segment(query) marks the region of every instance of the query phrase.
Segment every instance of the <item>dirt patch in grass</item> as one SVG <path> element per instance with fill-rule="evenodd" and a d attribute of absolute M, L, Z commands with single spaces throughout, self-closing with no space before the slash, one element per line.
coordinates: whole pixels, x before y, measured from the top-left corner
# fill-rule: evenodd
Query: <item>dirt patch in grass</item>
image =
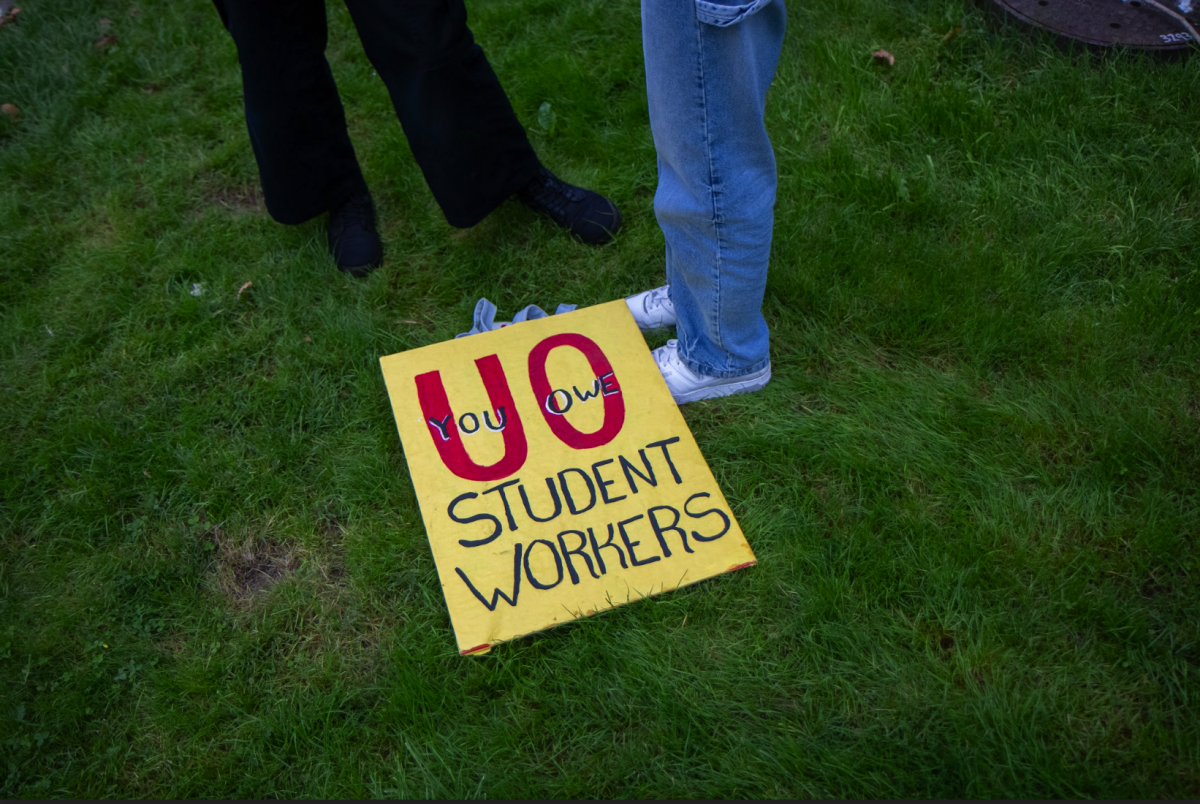
<path fill-rule="evenodd" d="M 299 561 L 291 547 L 267 538 L 234 539 L 217 527 L 208 534 L 215 547 L 216 569 L 218 586 L 227 598 L 236 603 L 245 604 L 271 588 L 299 566 Z"/>
<path fill-rule="evenodd" d="M 214 188 L 207 192 L 205 197 L 209 205 L 214 206 L 224 207 L 238 213 L 265 211 L 265 203 L 259 186 L 255 184 L 247 184 L 237 187 L 220 187 Z"/>
<path fill-rule="evenodd" d="M 345 527 L 342 519 L 335 516 L 329 515 L 320 518 L 317 524 L 318 530 L 324 539 L 332 541 L 334 540 L 339 541 L 343 538 Z"/>
<path fill-rule="evenodd" d="M 223 209 L 236 216 L 266 212 L 265 202 L 258 182 L 250 182 L 234 186 L 225 184 L 215 176 L 208 175 L 199 177 L 198 182 L 201 192 L 199 208 L 193 213 L 196 218 L 201 218 L 209 211 L 215 208 L 219 210 Z"/>

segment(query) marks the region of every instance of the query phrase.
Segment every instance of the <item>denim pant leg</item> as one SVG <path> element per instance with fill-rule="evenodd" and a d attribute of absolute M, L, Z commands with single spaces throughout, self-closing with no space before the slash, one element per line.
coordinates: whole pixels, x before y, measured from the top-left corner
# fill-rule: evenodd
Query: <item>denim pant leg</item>
<path fill-rule="evenodd" d="M 782 45 L 787 12 L 782 0 L 749 0 L 722 2 L 707 0 L 642 0 L 643 37 L 651 127 L 658 156 L 659 182 L 654 202 L 656 215 L 665 237 L 667 280 L 678 320 L 679 352 L 691 370 L 707 376 L 735 377 L 759 370 L 769 363 L 768 330 L 762 311 L 772 233 L 777 169 L 763 120 L 767 91 L 774 77 Z"/>

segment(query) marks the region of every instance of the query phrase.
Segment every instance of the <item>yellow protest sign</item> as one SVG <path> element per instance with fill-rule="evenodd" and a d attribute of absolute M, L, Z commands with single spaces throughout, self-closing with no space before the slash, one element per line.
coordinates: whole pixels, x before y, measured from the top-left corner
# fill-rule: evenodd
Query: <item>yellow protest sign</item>
<path fill-rule="evenodd" d="M 669 392 L 625 303 L 618 301 L 380 358 L 383 374 L 461 654 L 484 652 L 494 644 L 755 563 L 754 556 Z"/>

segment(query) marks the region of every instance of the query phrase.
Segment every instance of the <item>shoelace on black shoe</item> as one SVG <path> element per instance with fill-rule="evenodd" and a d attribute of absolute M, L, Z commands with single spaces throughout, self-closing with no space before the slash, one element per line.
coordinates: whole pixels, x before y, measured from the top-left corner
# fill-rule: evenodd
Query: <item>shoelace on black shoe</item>
<path fill-rule="evenodd" d="M 370 196 L 365 194 L 350 198 L 334 212 L 330 224 L 330 232 L 335 238 L 340 237 L 351 223 L 357 223 L 363 228 L 368 229 L 372 227 L 372 201 Z"/>
<path fill-rule="evenodd" d="M 521 199 L 529 205 L 539 209 L 560 220 L 567 220 L 567 206 L 585 199 L 584 191 L 561 180 L 543 168 L 520 192 Z"/>

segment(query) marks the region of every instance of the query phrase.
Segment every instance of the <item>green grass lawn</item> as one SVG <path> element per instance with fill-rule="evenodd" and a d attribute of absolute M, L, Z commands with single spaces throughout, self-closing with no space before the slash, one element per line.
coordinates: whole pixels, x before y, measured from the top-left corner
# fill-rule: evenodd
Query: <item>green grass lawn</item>
<path fill-rule="evenodd" d="M 610 193 L 628 220 L 615 244 L 590 250 L 511 202 L 471 231 L 451 230 L 431 198 L 343 7 L 331 6 L 330 56 L 389 248 L 385 266 L 363 282 L 341 276 L 325 254 L 322 222 L 285 228 L 265 215 L 242 113 L 235 49 L 204 0 L 27 0 L 19 24 L 0 27 L 0 101 L 20 107 L 20 118 L 0 117 L 0 797 L 657 796 L 1200 796 L 1200 125 L 1200 61 L 1070 53 L 993 25 L 963 0 L 819 0 L 790 3 L 789 31 L 767 115 L 781 174 L 768 302 L 775 380 L 760 394 L 689 405 L 683 411 L 758 556 L 758 566 L 504 645 L 479 658 L 459 657 L 380 374 L 377 358 L 464 332 L 480 295 L 496 301 L 504 318 L 528 303 L 592 305 L 661 283 L 663 243 L 651 210 L 656 168 L 646 112 L 637 0 L 473 0 L 472 22 L 544 161 L 567 179 Z M 893 69 L 872 65 L 871 49 L 895 53 Z"/>

